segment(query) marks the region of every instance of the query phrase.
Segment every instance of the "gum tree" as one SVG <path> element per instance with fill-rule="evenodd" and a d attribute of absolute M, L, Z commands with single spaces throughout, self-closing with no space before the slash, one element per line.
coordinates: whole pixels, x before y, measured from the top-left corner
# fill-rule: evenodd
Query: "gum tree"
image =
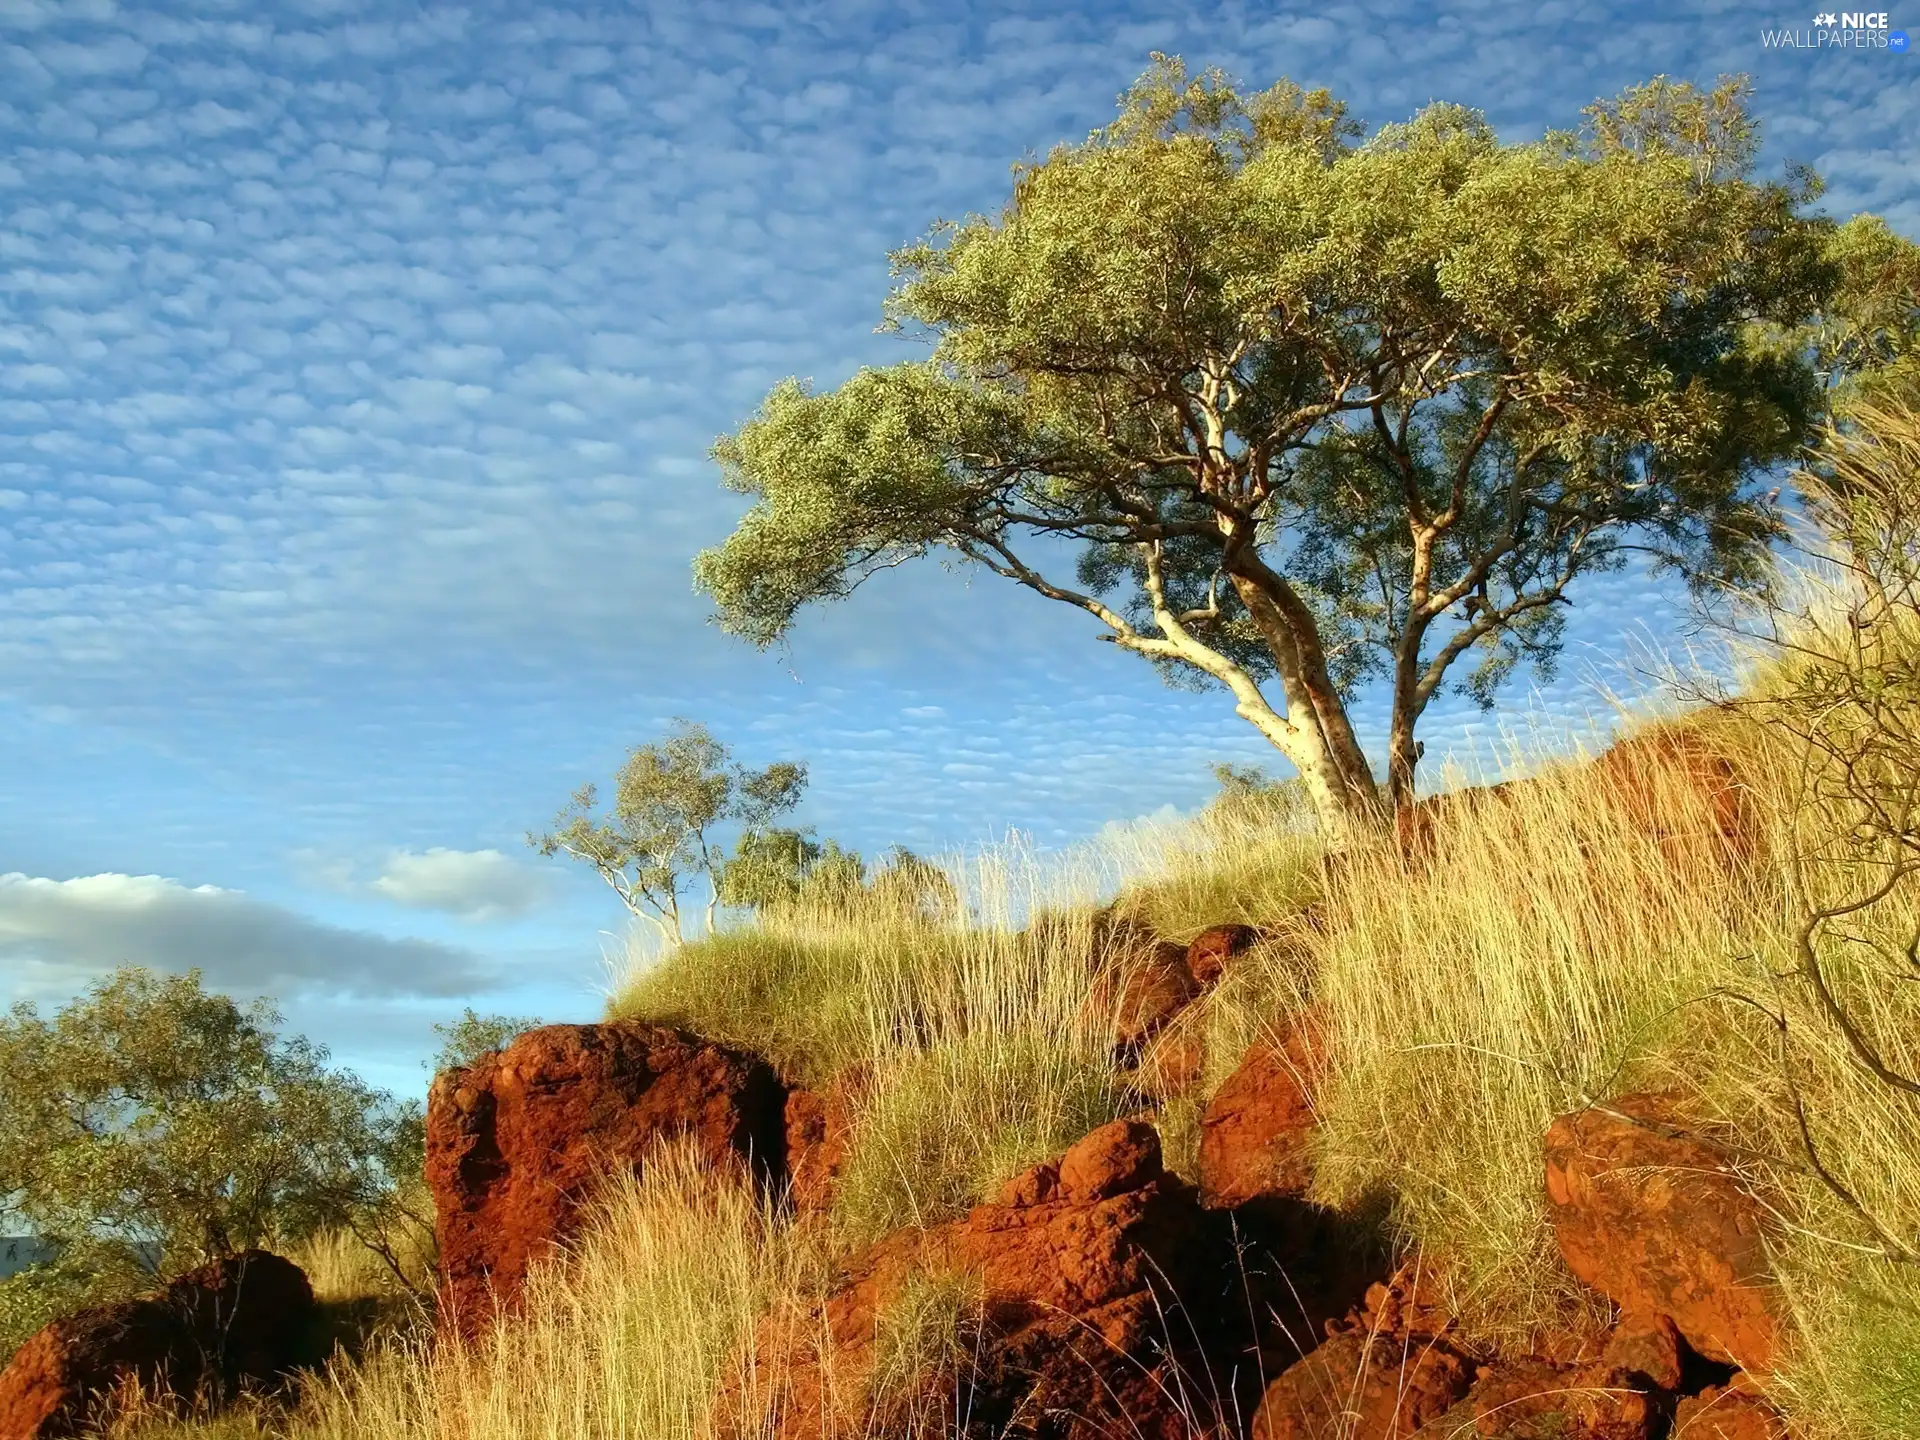
<path fill-rule="evenodd" d="M 1836 284 L 1835 226 L 1805 212 L 1820 186 L 1809 174 L 1761 183 L 1743 82 L 1705 92 L 1661 79 L 1588 109 L 1580 129 L 1503 145 L 1476 111 L 1438 104 L 1366 138 L 1334 98 L 1284 82 L 1255 95 L 1159 56 L 1107 128 L 1019 170 L 1002 213 L 944 225 L 897 255 L 888 323 L 931 342 L 928 359 L 863 371 L 826 393 L 788 380 L 713 451 L 728 486 L 755 499 L 729 540 L 697 557 L 696 576 L 726 628 L 764 647 L 781 639 L 806 604 L 843 597 L 876 571 L 943 550 L 1095 618 L 1102 638 L 1151 661 L 1173 682 L 1218 689 L 1299 771 L 1317 812 L 1337 835 L 1374 823 L 1414 795 L 1418 721 L 1446 684 L 1485 704 L 1520 663 L 1550 669 L 1577 584 L 1640 551 L 1703 587 L 1761 588 L 1781 522 L 1767 473 L 1811 435 L 1824 403 L 1816 344 L 1806 338 Z M 1351 710 L 1356 685 L 1384 678 L 1391 701 L 1384 789 L 1364 757 Z"/>
<path fill-rule="evenodd" d="M 528 842 L 543 855 L 567 854 L 592 866 L 634 915 L 654 927 L 668 944 L 682 943 L 681 891 L 694 876 L 705 875 L 709 887 L 704 916 L 707 934 L 714 931 L 716 910 L 723 901 L 723 876 L 728 862 L 719 832 L 732 825 L 749 835 L 763 833 L 799 803 L 808 779 L 805 765 L 781 761 L 755 772 L 733 762 L 730 750 L 703 725 L 677 719 L 664 739 L 632 748 L 616 776 L 609 805 L 598 811 L 598 787 L 590 784 L 578 790 L 547 833 L 528 836 Z"/>

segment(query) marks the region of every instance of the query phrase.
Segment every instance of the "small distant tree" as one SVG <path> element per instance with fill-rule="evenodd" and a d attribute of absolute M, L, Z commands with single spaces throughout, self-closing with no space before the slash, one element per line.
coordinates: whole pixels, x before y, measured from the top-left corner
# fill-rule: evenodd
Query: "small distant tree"
<path fill-rule="evenodd" d="M 891 907 L 912 915 L 931 920 L 948 919 L 956 917 L 962 904 L 960 894 L 947 870 L 902 846 L 893 846 L 869 883 L 869 892 Z"/>
<path fill-rule="evenodd" d="M 420 1111 L 329 1065 L 327 1050 L 303 1038 L 276 1033 L 282 1017 L 266 1000 L 245 1007 L 203 988 L 199 971 L 171 977 L 128 966 L 45 1020 L 30 1004 L 15 1005 L 0 1026 L 0 1209 L 70 1254 L 69 1270 L 104 1243 L 154 1242 L 167 1270 L 262 1244 L 287 1244 L 329 1226 L 366 1218 L 418 1164 Z"/>
<path fill-rule="evenodd" d="M 879 864 L 872 867 L 856 852 L 843 848 L 834 840 L 815 841 L 810 832 L 779 829 L 743 834 L 735 854 L 721 874 L 721 897 L 724 905 L 763 911 L 798 905 L 820 908 L 850 907 L 864 902 L 930 919 L 954 913 L 959 896 L 947 872 L 903 846 L 893 846 Z"/>
<path fill-rule="evenodd" d="M 733 763 L 730 750 L 701 725 L 680 718 L 664 740 L 635 747 L 616 775 L 611 803 L 604 812 L 597 812 L 598 790 L 592 783 L 578 790 L 547 833 L 527 838 L 544 856 L 564 853 L 592 865 L 634 915 L 653 926 L 671 944 L 683 940 L 681 893 L 688 882 L 703 875 L 709 885 L 704 924 L 711 934 L 722 893 L 726 854 L 721 834 L 732 825 L 751 833 L 770 831 L 773 821 L 795 808 L 808 778 L 803 764 L 780 761 L 756 772 Z"/>
<path fill-rule="evenodd" d="M 504 1048 L 521 1034 L 544 1023 L 537 1017 L 519 1017 L 495 1014 L 484 1016 L 467 1006 L 459 1020 L 434 1024 L 432 1028 L 441 1038 L 442 1044 L 428 1065 L 434 1073 L 467 1066 L 487 1054 Z"/>
<path fill-rule="evenodd" d="M 848 861 L 860 866 L 859 856 L 843 850 L 835 840 L 816 841 L 811 830 L 773 827 L 768 829 L 750 829 L 743 833 L 720 875 L 720 903 L 725 906 L 758 911 L 796 902 L 817 874 L 844 868 Z"/>

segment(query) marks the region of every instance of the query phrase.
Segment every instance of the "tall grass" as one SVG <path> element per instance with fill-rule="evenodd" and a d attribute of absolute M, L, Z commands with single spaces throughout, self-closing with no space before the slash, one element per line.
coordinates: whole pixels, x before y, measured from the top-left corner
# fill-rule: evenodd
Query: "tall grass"
<path fill-rule="evenodd" d="M 768 1053 L 793 1080 L 845 1086 L 853 1106 L 853 1149 L 828 1226 L 794 1225 L 770 1213 L 734 1178 L 701 1174 L 683 1154 L 615 1193 L 578 1251 L 534 1280 L 525 1316 L 474 1345 L 391 1349 L 312 1388 L 292 1431 L 319 1440 L 375 1434 L 422 1440 L 703 1436 L 716 1391 L 773 1380 L 732 1370 L 766 1315 L 802 1312 L 833 1258 L 900 1225 L 930 1225 L 960 1212 L 1017 1170 L 1140 1102 L 1112 1071 L 1112 1016 L 1098 984 L 1101 945 L 1129 922 L 1176 941 L 1224 919 L 1259 925 L 1267 935 L 1184 1020 L 1206 1047 L 1203 1097 L 1256 1038 L 1276 1038 L 1308 1003 L 1324 1018 L 1329 1065 L 1318 1095 L 1318 1199 L 1357 1208 L 1387 1193 L 1401 1241 L 1443 1258 L 1457 1307 L 1486 1339 L 1523 1342 L 1545 1319 L 1587 1304 L 1557 1259 L 1542 1199 L 1541 1136 L 1554 1115 L 1636 1088 L 1674 1091 L 1691 1114 L 1763 1156 L 1748 1178 L 1778 1218 L 1774 1259 L 1793 1334 L 1773 1391 L 1810 1438 L 1890 1440 L 1920 1431 L 1920 1277 L 1876 1254 L 1862 1212 L 1897 1234 L 1920 1238 L 1920 1106 L 1864 1074 L 1794 976 L 1790 940 L 1807 895 L 1781 863 L 1809 824 L 1791 743 L 1736 714 L 1700 713 L 1675 723 L 1736 763 L 1757 848 L 1736 860 L 1704 840 L 1715 820 L 1684 763 L 1646 748 L 1630 791 L 1609 790 L 1578 760 L 1550 767 L 1496 803 L 1441 808 L 1427 863 L 1385 845 L 1347 855 L 1330 883 L 1317 842 L 1290 817 L 1226 806 L 1184 823 L 1137 828 L 1062 858 L 1015 845 L 949 863 L 963 906 L 939 920 L 878 903 L 784 910 L 638 966 L 617 989 L 611 1012 L 678 1024 Z M 1920 985 L 1887 982 L 1863 948 L 1841 945 L 1830 961 L 1835 986 L 1896 1064 L 1920 1067 Z M 937 1354 L 949 1295 L 906 1316 L 914 1350 Z M 1161 1107 L 1173 1151 L 1191 1150 L 1198 1098 Z M 1850 1200 L 1813 1174 L 1795 1116 L 1797 1094 L 1821 1163 Z M 1896 936 L 1920 917 L 1905 900 L 1869 922 Z M 910 1357 L 888 1360 L 885 1389 L 913 1394 Z"/>
<path fill-rule="evenodd" d="M 1218 914 L 1229 875 L 1252 878 L 1251 854 L 1228 859 L 1204 824 L 1138 826 L 1112 832 L 1102 844 L 1044 858 L 1019 841 L 949 860 L 946 869 L 962 902 L 955 915 L 937 922 L 868 897 L 832 907 L 790 907 L 637 966 L 612 1000 L 612 1014 L 670 1023 L 758 1049 L 798 1081 L 852 1081 L 856 1141 L 834 1205 L 835 1233 L 850 1246 L 904 1225 L 936 1224 L 986 1197 L 998 1183 L 1126 1110 L 1129 1099 L 1112 1066 L 1113 1017 L 1095 985 L 1104 932 L 1096 918 L 1099 901 L 1125 890 L 1120 910 L 1162 933 L 1192 933 Z M 1261 844 L 1299 860 L 1305 841 L 1268 835 Z M 1241 904 L 1257 906 L 1264 889 L 1241 885 Z M 1275 861 L 1273 888 L 1293 873 Z"/>
<path fill-rule="evenodd" d="M 777 1297 L 804 1289 L 814 1261 L 798 1233 L 778 1223 L 745 1175 L 715 1174 L 690 1152 L 678 1147 L 660 1151 L 641 1179 L 616 1186 L 602 1199 L 595 1222 L 574 1252 L 533 1271 L 520 1314 L 477 1341 L 396 1347 L 311 1389 L 294 1431 L 307 1440 L 647 1440 L 703 1434 L 717 1393 L 759 1319 Z"/>

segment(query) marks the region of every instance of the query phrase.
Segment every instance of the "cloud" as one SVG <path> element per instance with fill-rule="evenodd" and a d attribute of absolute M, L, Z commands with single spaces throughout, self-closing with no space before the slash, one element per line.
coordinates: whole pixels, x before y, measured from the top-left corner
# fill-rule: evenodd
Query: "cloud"
<path fill-rule="evenodd" d="M 463 851 L 434 846 L 422 853 L 399 851 L 390 858 L 383 872 L 366 888 L 401 905 L 444 912 L 469 921 L 499 920 L 524 914 L 547 898 L 548 888 L 544 875 L 492 849 Z"/>
<path fill-rule="evenodd" d="M 0 957 L 14 973 L 16 993 L 70 993 L 76 985 L 125 963 L 176 973 L 199 967 L 212 988 L 279 995 L 320 991 L 369 996 L 458 995 L 486 985 L 492 977 L 491 967 L 477 956 L 458 948 L 418 939 L 400 939 L 332 926 L 234 891 L 207 885 L 190 887 L 156 875 L 98 874 L 61 881 L 16 872 L 0 875 Z"/>

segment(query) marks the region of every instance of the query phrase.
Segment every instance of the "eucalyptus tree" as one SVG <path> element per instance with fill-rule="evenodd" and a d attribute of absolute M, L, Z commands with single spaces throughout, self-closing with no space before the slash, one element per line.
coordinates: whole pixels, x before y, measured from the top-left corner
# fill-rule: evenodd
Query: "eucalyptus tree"
<path fill-rule="evenodd" d="M 726 628 L 764 647 L 781 639 L 805 605 L 843 597 L 877 571 L 943 550 L 1094 618 L 1100 637 L 1157 665 L 1171 682 L 1218 689 L 1297 768 L 1323 822 L 1344 835 L 1413 797 L 1420 717 L 1448 684 L 1486 705 L 1519 664 L 1551 672 L 1577 583 L 1643 553 L 1702 587 L 1763 588 L 1782 521 L 1769 472 L 1808 438 L 1824 410 L 1820 347 L 1811 337 L 1846 265 L 1832 255 L 1839 229 L 1809 210 L 1820 184 L 1809 172 L 1755 179 L 1757 135 L 1742 81 L 1705 91 L 1661 79 L 1589 108 L 1579 128 L 1507 145 L 1475 111 L 1440 103 L 1367 136 L 1332 95 L 1285 82 L 1253 95 L 1159 55 L 1107 128 L 1021 168 L 1000 214 L 945 223 L 897 255 L 887 323 L 931 342 L 927 359 L 861 371 L 828 392 L 789 379 L 713 451 L 727 486 L 754 500 L 727 542 L 698 556 L 695 572 Z M 1358 685 L 1377 677 L 1390 695 L 1384 792 L 1363 752 L 1351 710 Z"/>
<path fill-rule="evenodd" d="M 547 833 L 527 838 L 544 856 L 564 853 L 591 865 L 635 916 L 654 927 L 665 941 L 678 945 L 683 938 L 681 896 L 687 883 L 702 875 L 706 880 L 705 927 L 711 934 L 723 895 L 727 857 L 721 832 L 736 825 L 748 836 L 759 834 L 798 804 L 808 779 L 805 765 L 781 761 L 755 772 L 733 762 L 730 749 L 704 726 L 678 719 L 663 739 L 633 748 L 617 773 L 609 805 L 600 811 L 598 788 L 590 783 L 576 792 Z"/>

